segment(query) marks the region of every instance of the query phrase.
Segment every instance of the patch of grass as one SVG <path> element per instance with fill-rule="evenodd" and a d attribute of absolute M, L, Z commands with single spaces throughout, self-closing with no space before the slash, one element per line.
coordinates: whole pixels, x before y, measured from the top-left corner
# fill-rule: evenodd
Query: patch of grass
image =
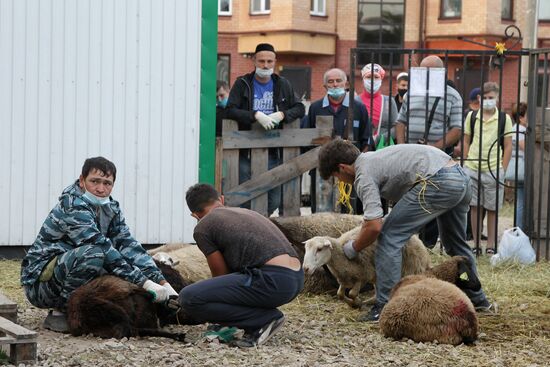
<path fill-rule="evenodd" d="M 21 262 L 13 260 L 0 260 L 0 279 L 3 279 L 0 283 L 0 291 L 7 297 L 18 304 L 20 308 L 26 306 L 26 299 L 20 284 L 20 274 Z"/>
<path fill-rule="evenodd" d="M 9 363 L 9 357 L 1 348 L 0 350 L 0 365 L 5 365 Z"/>

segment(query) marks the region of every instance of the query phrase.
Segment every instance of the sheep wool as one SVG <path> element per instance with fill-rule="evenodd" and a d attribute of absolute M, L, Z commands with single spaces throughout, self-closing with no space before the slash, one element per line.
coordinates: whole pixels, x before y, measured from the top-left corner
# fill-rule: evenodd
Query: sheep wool
<path fill-rule="evenodd" d="M 478 320 L 473 304 L 465 294 L 455 285 L 445 281 L 421 275 L 405 277 L 393 290 L 391 298 L 382 311 L 379 322 L 381 332 L 384 336 L 399 340 L 403 338 L 409 338 L 417 342 L 432 342 L 436 340 L 440 343 L 456 345 L 463 343 L 471 343 L 478 338 Z"/>
<path fill-rule="evenodd" d="M 198 246 L 184 243 L 172 243 L 147 251 L 153 258 L 173 267 L 181 274 L 186 283 L 194 283 L 200 280 L 211 278 L 211 273 L 205 255 L 199 250 Z"/>
<path fill-rule="evenodd" d="M 376 243 L 362 250 L 354 260 L 348 260 L 343 251 L 343 246 L 348 240 L 356 238 L 361 229 L 360 225 L 337 238 L 318 236 L 310 239 L 305 242 L 306 251 L 303 264 L 306 274 L 314 274 L 321 266 L 326 265 L 330 271 L 337 279 L 339 286 L 337 293 L 338 297 L 355 308 L 361 305 L 358 296 L 361 288 L 368 283 L 376 284 L 376 274 L 374 262 Z M 417 236 L 412 236 L 403 249 L 402 275 L 419 274 L 430 268 L 430 258 L 426 249 Z M 346 289 L 350 289 L 349 294 L 344 293 Z M 375 300 L 371 298 L 367 303 L 371 303 Z"/>
<path fill-rule="evenodd" d="M 361 224 L 363 220 L 361 215 L 355 215 L 332 213 L 317 213 L 307 216 L 285 217 L 274 217 L 270 219 L 283 233 L 291 243 L 297 252 L 302 263 L 305 253 L 304 242 L 309 239 L 316 236 L 323 236 L 338 237 Z M 312 294 L 333 293 L 337 290 L 338 284 L 335 278 L 329 271 L 324 268 L 320 268 L 314 274 L 305 274 L 304 288 L 303 292 Z"/>

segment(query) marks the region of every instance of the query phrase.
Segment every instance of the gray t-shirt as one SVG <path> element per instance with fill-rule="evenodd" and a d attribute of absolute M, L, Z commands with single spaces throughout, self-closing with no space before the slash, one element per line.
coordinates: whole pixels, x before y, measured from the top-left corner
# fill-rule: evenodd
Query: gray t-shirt
<path fill-rule="evenodd" d="M 413 186 L 419 177 L 430 177 L 436 173 L 449 162 L 451 158 L 441 150 L 430 146 L 413 144 L 401 144 L 388 147 L 378 151 L 360 154 L 354 164 L 355 170 L 355 179 L 354 186 L 363 204 L 365 221 L 383 217 L 383 211 L 381 203 L 381 198 L 396 202 Z"/>
<path fill-rule="evenodd" d="M 201 251 L 207 256 L 216 251 L 221 252 L 227 265 L 231 272 L 237 272 L 242 271 L 246 268 L 259 267 L 263 265 L 272 258 L 283 254 L 287 254 L 293 257 L 298 257 L 296 252 L 286 237 L 270 220 L 255 212 L 247 209 L 226 207 L 217 207 L 201 219 L 194 230 L 194 238 Z"/>

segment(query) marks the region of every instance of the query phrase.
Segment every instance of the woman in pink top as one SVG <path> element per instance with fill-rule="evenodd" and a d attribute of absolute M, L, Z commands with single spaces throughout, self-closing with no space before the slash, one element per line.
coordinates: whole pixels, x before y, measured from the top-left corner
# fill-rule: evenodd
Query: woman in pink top
<path fill-rule="evenodd" d="M 371 128 L 373 137 L 377 145 L 381 135 L 384 135 L 387 140 L 388 129 L 392 127 L 396 120 L 398 113 L 395 101 L 387 95 L 381 94 L 381 87 L 385 75 L 385 71 L 380 65 L 371 63 L 364 66 L 361 72 L 363 80 L 364 92 L 355 98 L 365 105 L 371 119 Z M 394 135 L 392 131 L 392 136 Z"/>

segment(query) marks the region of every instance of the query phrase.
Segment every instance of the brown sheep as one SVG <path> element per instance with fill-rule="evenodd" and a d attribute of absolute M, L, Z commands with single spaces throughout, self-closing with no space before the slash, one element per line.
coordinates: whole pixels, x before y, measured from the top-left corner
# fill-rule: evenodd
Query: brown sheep
<path fill-rule="evenodd" d="M 478 322 L 475 309 L 471 301 L 459 287 L 463 289 L 480 290 L 481 286 L 468 258 L 456 256 L 423 274 L 404 277 L 393 289 L 389 301 L 383 309 L 380 318 L 380 329 L 384 336 L 396 339 L 409 338 L 417 342 L 431 342 L 436 340 L 441 343 L 457 345 L 463 343 L 471 343 L 477 339 L 478 331 Z"/>

